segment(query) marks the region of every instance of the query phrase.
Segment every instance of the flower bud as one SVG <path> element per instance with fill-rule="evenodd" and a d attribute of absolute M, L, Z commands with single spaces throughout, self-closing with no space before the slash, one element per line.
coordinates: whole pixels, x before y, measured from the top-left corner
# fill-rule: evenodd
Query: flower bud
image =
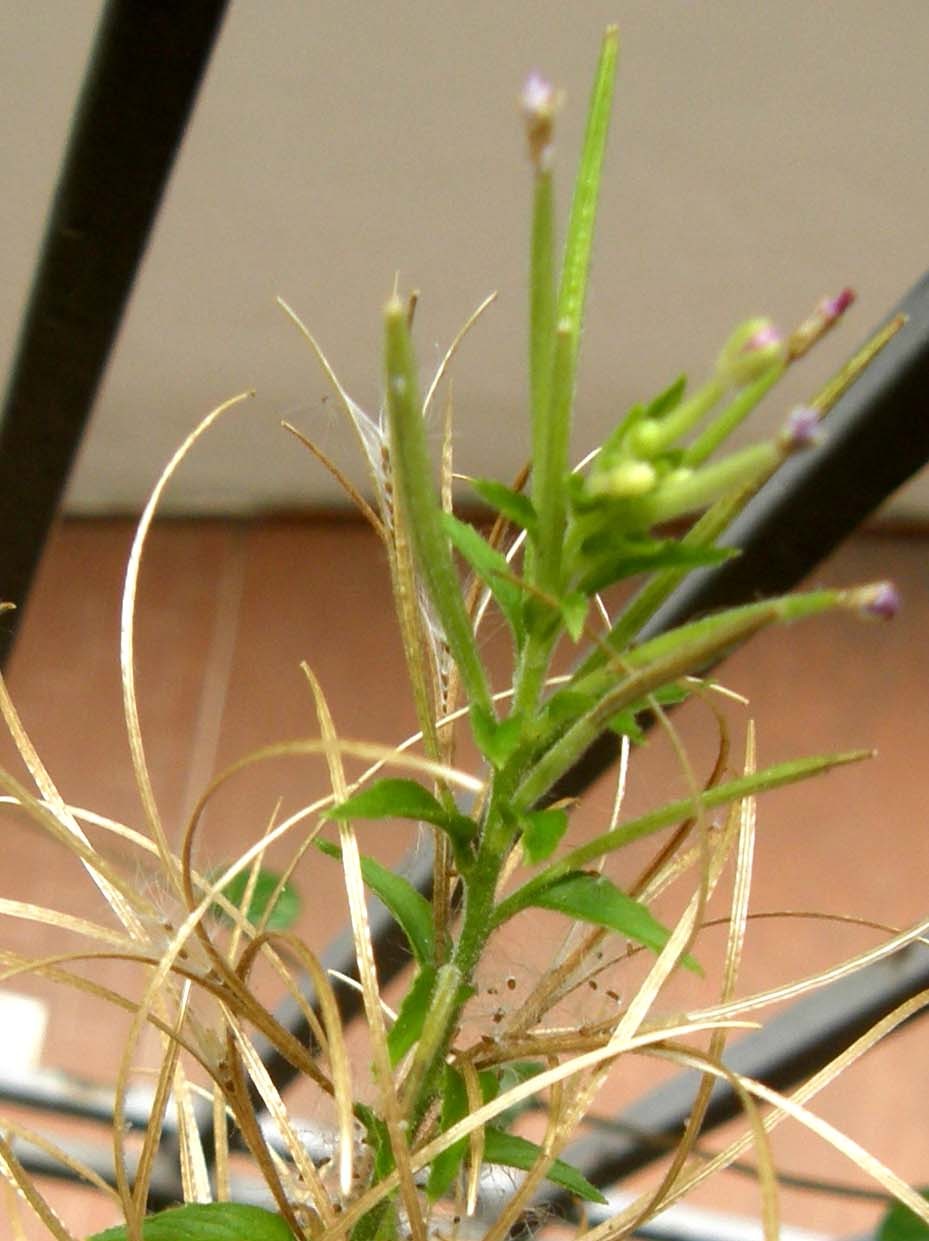
<path fill-rule="evenodd" d="M 747 321 L 733 332 L 720 354 L 716 366 L 717 374 L 732 385 L 741 387 L 760 377 L 774 365 L 786 357 L 786 349 L 782 336 L 769 318 L 756 318 Z"/>
<path fill-rule="evenodd" d="M 593 475 L 588 482 L 588 490 L 592 495 L 608 497 L 614 499 L 629 499 L 639 497 L 648 493 L 655 487 L 657 480 L 657 473 L 653 466 L 646 462 L 628 459 L 607 470 Z"/>
<path fill-rule="evenodd" d="M 779 434 L 779 443 L 788 453 L 814 446 L 822 439 L 819 411 L 811 406 L 797 406 L 789 414 Z"/>
<path fill-rule="evenodd" d="M 901 598 L 894 583 L 886 581 L 860 588 L 854 592 L 855 602 L 862 616 L 873 619 L 884 620 L 894 619 L 901 607 Z"/>
<path fill-rule="evenodd" d="M 788 357 L 793 360 L 803 356 L 838 320 L 853 303 L 856 295 L 852 289 L 846 287 L 837 296 L 824 298 L 818 303 L 814 310 L 789 337 L 787 345 Z"/>
<path fill-rule="evenodd" d="M 664 430 L 659 421 L 653 418 L 645 418 L 636 424 L 630 432 L 628 442 L 630 450 L 637 456 L 646 459 L 656 455 L 666 447 L 666 438 Z"/>
<path fill-rule="evenodd" d="M 520 104 L 525 118 L 530 157 L 537 170 L 544 172 L 549 170 L 552 158 L 552 136 L 555 116 L 560 103 L 560 97 L 551 84 L 538 73 L 532 72 L 527 79 L 520 97 Z"/>

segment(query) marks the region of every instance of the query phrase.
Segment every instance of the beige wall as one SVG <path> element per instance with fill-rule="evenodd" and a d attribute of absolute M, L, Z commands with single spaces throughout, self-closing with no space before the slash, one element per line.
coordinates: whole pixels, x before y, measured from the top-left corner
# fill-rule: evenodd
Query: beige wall
<path fill-rule="evenodd" d="M 926 262 L 929 4 L 922 0 L 763 3 L 750 0 L 438 0 L 392 3 L 241 0 L 232 5 L 140 279 L 68 500 L 74 512 L 137 510 L 161 463 L 198 417 L 227 395 L 254 385 L 259 397 L 200 448 L 173 486 L 168 503 L 178 511 L 216 512 L 330 504 L 337 494 L 322 473 L 276 426 L 288 415 L 339 456 L 348 444 L 306 349 L 273 303 L 280 293 L 311 323 L 352 392 L 368 407 L 378 400 L 378 310 L 397 269 L 404 285 L 420 287 L 419 354 L 426 374 L 470 310 L 494 287 L 500 299 L 463 351 L 455 373 L 462 470 L 514 472 L 524 455 L 523 311 L 527 174 L 514 98 L 528 69 L 539 67 L 567 90 L 558 150 L 566 172 L 573 163 L 599 32 L 608 20 L 619 21 L 623 42 L 615 124 L 605 186 L 580 393 L 576 451 L 585 451 L 629 402 L 656 391 L 683 367 L 697 377 L 736 318 L 762 310 L 790 326 L 822 295 L 852 283 L 861 297 L 847 324 L 767 407 L 770 426 L 788 404 L 809 394 L 922 272 Z M 0 2 L 0 101 L 4 170 L 0 223 L 0 374 L 10 355 L 72 106 L 100 5 L 94 0 L 35 5 Z M 910 492 L 904 508 L 925 511 L 929 487 Z"/>

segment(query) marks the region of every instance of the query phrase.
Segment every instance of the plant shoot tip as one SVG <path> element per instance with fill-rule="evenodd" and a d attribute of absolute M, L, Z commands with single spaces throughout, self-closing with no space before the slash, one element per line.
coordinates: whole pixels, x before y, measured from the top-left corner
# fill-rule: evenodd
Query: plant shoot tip
<path fill-rule="evenodd" d="M 520 96 L 520 104 L 525 121 L 530 158 L 537 172 L 545 173 L 550 171 L 553 159 L 553 145 L 552 140 L 555 118 L 561 102 L 561 95 L 546 78 L 535 70 L 528 75 Z"/>
<path fill-rule="evenodd" d="M 385 303 L 383 312 L 385 319 L 389 320 L 406 319 L 406 308 L 395 289 Z"/>

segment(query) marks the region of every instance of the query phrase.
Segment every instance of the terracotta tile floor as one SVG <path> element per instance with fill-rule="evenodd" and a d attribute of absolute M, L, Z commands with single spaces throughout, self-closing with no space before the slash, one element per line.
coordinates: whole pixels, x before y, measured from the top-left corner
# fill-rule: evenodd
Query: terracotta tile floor
<path fill-rule="evenodd" d="M 212 773 L 252 746 L 314 730 L 312 702 L 298 663 L 307 659 L 325 687 L 342 734 L 391 742 L 412 730 L 412 713 L 402 686 L 400 652 L 390 621 L 385 567 L 375 541 L 353 523 L 281 522 L 256 523 L 166 523 L 156 529 L 145 561 L 136 645 L 142 721 L 156 798 L 171 838 Z M 862 745 L 880 749 L 878 760 L 766 799 L 760 807 L 753 910 L 820 909 L 901 925 L 926 914 L 929 861 L 925 808 L 929 779 L 929 541 L 869 534 L 848 545 L 816 578 L 841 584 L 893 575 L 904 593 L 906 609 L 893 626 L 868 626 L 833 618 L 764 637 L 726 665 L 726 682 L 754 699 L 761 761 Z M 70 522 L 57 529 L 27 610 L 8 678 L 23 719 L 66 799 L 141 826 L 122 721 L 117 656 L 119 591 L 132 528 L 123 522 Z M 909 1179 L 929 1182 L 929 1042 L 926 1025 L 907 1028 L 822 1096 L 818 1109 Z M 279 796 L 286 811 L 323 789 L 323 774 L 309 761 L 280 761 L 236 779 L 206 816 L 200 856 L 205 865 L 227 857 L 262 830 Z M 73 992 L 20 978 L 14 989 L 47 1000 L 51 1014 L 41 1062 L 103 1082 L 112 1080 L 127 1024 Z M 0 894 L 98 918 L 100 899 L 80 869 L 36 829 L 8 813 Z M 800 919 L 752 923 L 740 990 L 751 991 L 847 955 L 875 941 L 874 932 Z M 876 1217 L 876 1206 L 784 1190 L 784 1219 L 837 1235 L 867 1228 Z M 774 1144 L 780 1167 L 859 1182 L 858 1172 L 818 1140 L 786 1126 Z M 665 744 L 657 735 L 637 757 L 629 790 L 629 810 L 655 803 L 681 784 Z M 338 886 L 327 872 L 308 874 L 301 931 L 321 948 L 344 917 Z M 58 1184 L 49 1190 L 77 1237 L 112 1222 L 112 1209 L 93 1195 Z M 729 1173 L 700 1192 L 693 1201 L 754 1215 L 758 1193 L 750 1180 Z M 500 944 L 491 969 L 528 981 L 544 933 L 522 934 Z M 63 938 L 40 925 L 6 919 L 1 946 L 31 953 L 60 950 Z M 661 1076 L 647 1065 L 617 1072 L 603 1096 L 603 1110 L 615 1110 Z M 94 975 L 111 986 L 138 989 L 129 968 L 108 961 Z M 698 719 L 680 718 L 698 770 L 708 755 Z M 397 859 L 409 844 L 392 834 L 371 847 L 387 860 Z M 586 823 L 604 813 L 610 790 L 594 794 Z M 9 742 L 2 743 L 0 761 L 21 776 Z M 732 709 L 733 733 L 742 737 L 746 712 Z M 135 860 L 137 882 L 156 889 Z M 27 1236 L 48 1235 L 29 1224 Z M 16 1236 L 9 1222 L 0 1237 Z"/>

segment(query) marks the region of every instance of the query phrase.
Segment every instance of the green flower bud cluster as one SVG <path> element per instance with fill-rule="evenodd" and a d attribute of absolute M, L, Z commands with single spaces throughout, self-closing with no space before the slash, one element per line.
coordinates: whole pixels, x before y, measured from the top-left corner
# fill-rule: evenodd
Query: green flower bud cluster
<path fill-rule="evenodd" d="M 712 375 L 700 389 L 686 397 L 684 379 L 680 379 L 648 405 L 634 407 L 604 443 L 586 476 L 571 484 L 575 523 L 582 528 L 584 541 L 607 518 L 613 531 L 642 535 L 656 524 L 703 509 L 724 493 L 749 483 L 776 466 L 793 444 L 784 438 L 740 450 L 710 464 L 704 462 L 749 414 L 782 373 L 786 362 L 786 344 L 769 319 L 751 318 L 734 330 L 720 353 Z M 694 434 L 699 423 L 716 412 L 702 433 Z"/>

